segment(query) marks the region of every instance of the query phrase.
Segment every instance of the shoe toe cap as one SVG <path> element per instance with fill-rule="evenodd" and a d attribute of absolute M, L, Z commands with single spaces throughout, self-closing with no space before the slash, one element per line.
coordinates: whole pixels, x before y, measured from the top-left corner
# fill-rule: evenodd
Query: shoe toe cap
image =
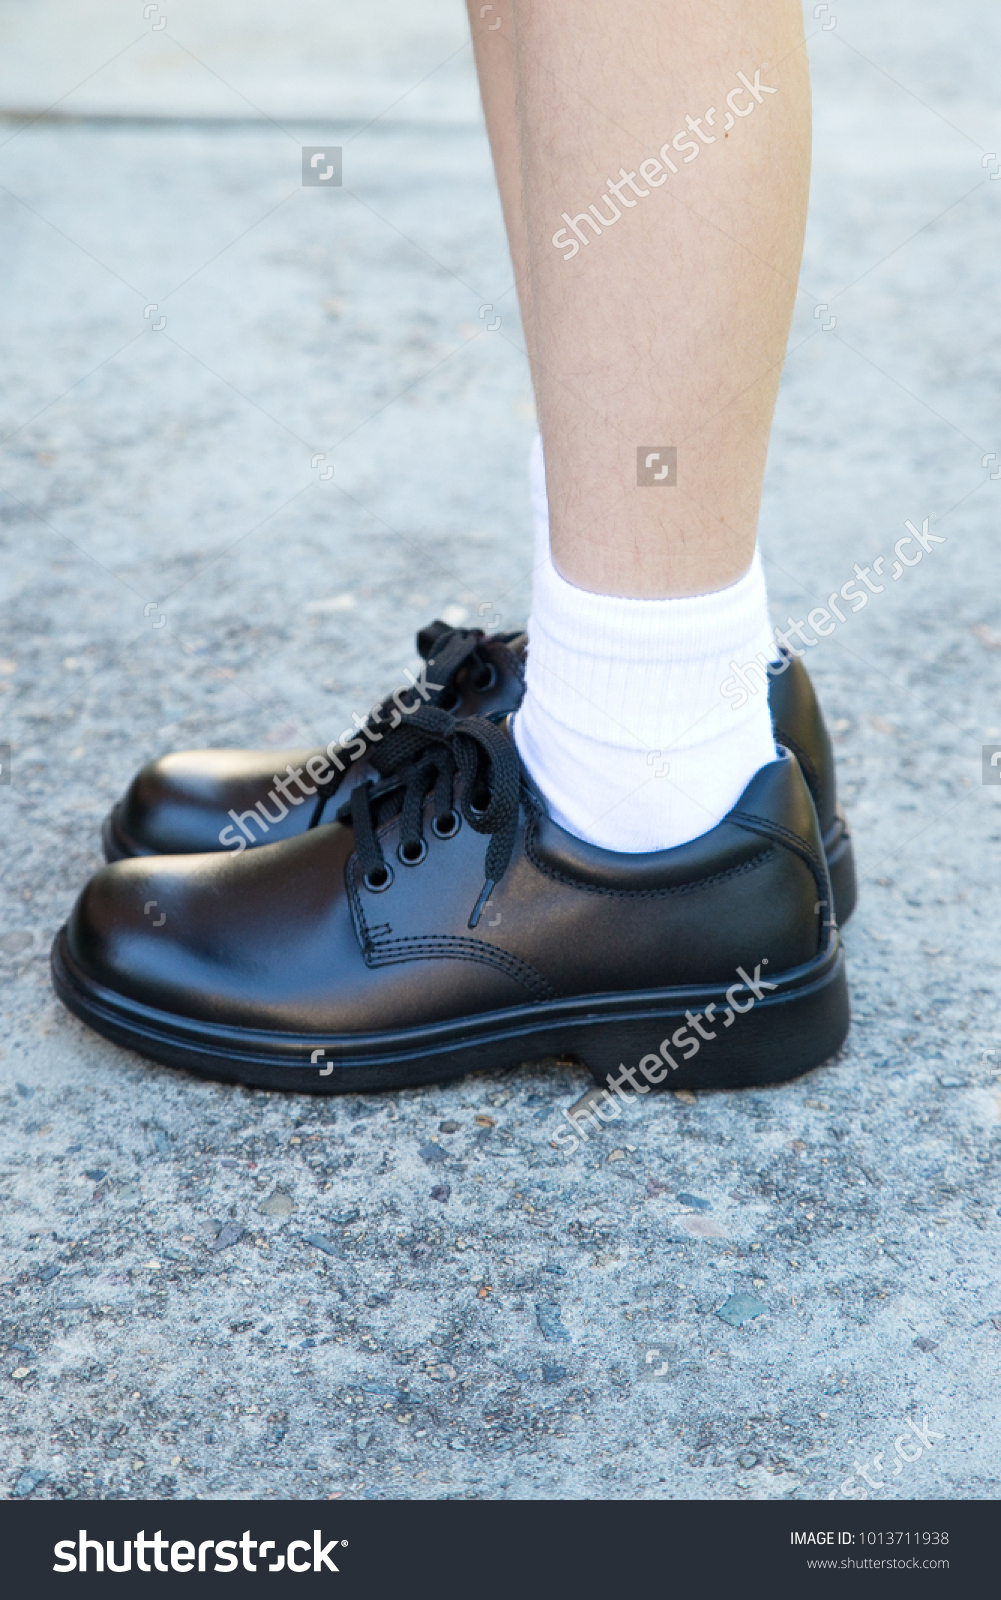
<path fill-rule="evenodd" d="M 228 852 L 146 857 L 117 861 L 99 870 L 81 892 L 59 939 L 59 959 L 68 968 L 67 987 L 86 993 L 95 1006 L 134 1012 L 136 1005 L 187 1018 L 243 1026 L 267 1025 L 275 1017 L 296 1016 L 304 1006 L 326 1005 L 341 968 L 359 966 L 357 943 L 342 886 L 345 857 L 354 849 L 352 832 L 334 826 L 240 857 Z"/>
<path fill-rule="evenodd" d="M 276 773 L 282 773 L 287 765 L 301 768 L 314 751 L 244 751 L 233 748 L 172 753 L 147 764 L 137 773 L 111 818 L 110 855 L 121 856 L 210 852 L 227 848 L 223 835 L 232 821 L 229 813 L 249 811 L 268 796 Z M 282 807 L 288 814 L 283 819 L 275 807 L 267 814 L 285 826 L 269 825 L 275 839 L 307 825 L 311 806 L 301 802 L 298 807 Z"/>
<path fill-rule="evenodd" d="M 170 965 L 171 919 L 176 920 L 175 898 L 161 868 L 170 863 L 156 862 L 161 870 L 154 875 L 143 861 L 122 861 L 100 869 L 79 895 L 65 927 L 65 948 L 71 960 L 88 982 L 146 1002 Z"/>

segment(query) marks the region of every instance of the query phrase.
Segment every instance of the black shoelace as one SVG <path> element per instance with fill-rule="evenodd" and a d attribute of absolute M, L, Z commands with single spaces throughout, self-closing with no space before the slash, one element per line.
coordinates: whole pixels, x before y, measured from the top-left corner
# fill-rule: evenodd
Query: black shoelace
<path fill-rule="evenodd" d="M 403 866 L 417 866 L 428 852 L 423 830 L 427 797 L 433 796 L 432 829 L 439 838 L 450 838 L 458 831 L 461 817 L 475 832 L 491 835 L 485 858 L 485 882 L 467 924 L 475 929 L 493 889 L 509 865 L 517 832 L 521 772 L 514 744 L 495 723 L 478 716 L 459 720 L 437 707 L 424 706 L 388 735 L 371 758 L 382 776 L 378 784 L 371 779 L 357 786 L 337 814 L 337 821 L 351 823 L 366 887 L 376 893 L 388 887 L 393 878 L 377 830 L 395 815 L 401 818 L 398 856 Z M 455 797 L 458 778 L 462 794 Z"/>
<path fill-rule="evenodd" d="M 486 637 L 483 630 L 453 628 L 440 621 L 434 621 L 417 634 L 418 652 L 426 662 L 425 687 L 435 683 L 440 686 L 429 690 L 426 705 L 438 706 L 449 712 L 459 705 L 462 696 L 455 682 L 459 672 L 468 665 L 470 686 L 480 693 L 486 693 L 497 681 L 496 669 L 481 649 Z M 398 726 L 401 715 L 390 694 L 363 724 L 374 736 L 368 755 L 371 759 L 379 742 Z M 342 780 L 345 770 L 338 770 L 324 783 L 318 786 L 319 803 L 314 817 L 313 826 L 319 821 L 325 802 L 334 795 Z M 416 692 L 407 684 L 404 688 L 408 693 Z"/>
<path fill-rule="evenodd" d="M 454 680 L 461 669 L 468 663 L 471 687 L 483 694 L 496 683 L 496 669 L 483 653 L 482 648 L 486 637 L 482 629 L 452 628 L 440 621 L 435 621 L 418 632 L 416 642 L 419 653 L 426 662 L 428 680 L 442 682 L 443 688 L 432 693 L 431 703 L 440 705 L 444 710 L 452 711 L 461 699 Z"/>

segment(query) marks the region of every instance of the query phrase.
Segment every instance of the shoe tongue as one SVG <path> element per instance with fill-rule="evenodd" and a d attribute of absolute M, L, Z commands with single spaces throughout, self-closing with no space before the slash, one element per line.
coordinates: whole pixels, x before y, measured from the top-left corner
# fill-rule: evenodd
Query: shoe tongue
<path fill-rule="evenodd" d="M 427 659 L 431 652 L 437 640 L 445 633 L 452 631 L 446 623 L 438 618 L 417 631 L 416 644 L 418 652 L 422 658 Z"/>

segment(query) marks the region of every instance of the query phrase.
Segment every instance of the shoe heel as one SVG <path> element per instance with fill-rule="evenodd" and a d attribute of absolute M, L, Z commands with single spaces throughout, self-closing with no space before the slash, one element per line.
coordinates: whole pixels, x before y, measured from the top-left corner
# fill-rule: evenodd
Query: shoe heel
<path fill-rule="evenodd" d="M 843 951 L 839 939 L 831 952 L 813 967 L 814 976 L 806 969 L 788 977 L 776 991 L 759 999 L 727 1027 L 718 1026 L 728 1009 L 723 990 L 678 998 L 678 1002 L 613 1019 L 595 1019 L 593 1024 L 578 1025 L 572 1053 L 584 1062 L 596 1082 L 607 1089 L 610 1078 L 620 1084 L 626 1097 L 633 1092 L 622 1068 L 629 1068 L 637 1084 L 666 1089 L 731 1089 L 790 1080 L 828 1061 L 843 1045 L 851 1022 Z M 702 1038 L 686 1021 L 686 1012 L 695 1013 L 705 1023 L 707 1006 L 716 1005 L 711 1038 Z M 686 1035 L 688 1055 L 672 1041 L 675 1033 Z M 689 1046 L 698 1037 L 698 1049 L 693 1052 Z"/>

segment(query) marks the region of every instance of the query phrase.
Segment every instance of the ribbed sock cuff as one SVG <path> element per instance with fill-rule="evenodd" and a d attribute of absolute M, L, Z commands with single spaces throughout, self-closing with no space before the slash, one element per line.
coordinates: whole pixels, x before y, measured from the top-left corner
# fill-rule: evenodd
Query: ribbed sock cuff
<path fill-rule="evenodd" d="M 731 661 L 753 660 L 759 650 L 771 661 L 776 656 L 767 613 L 767 594 L 758 551 L 744 577 L 723 590 L 692 597 L 649 600 L 597 595 L 570 585 L 548 561 L 537 568 L 529 633 L 528 688 L 546 714 L 567 729 L 605 744 L 630 749 L 682 747 L 712 740 L 732 730 L 736 713 L 719 688 L 731 672 Z"/>

